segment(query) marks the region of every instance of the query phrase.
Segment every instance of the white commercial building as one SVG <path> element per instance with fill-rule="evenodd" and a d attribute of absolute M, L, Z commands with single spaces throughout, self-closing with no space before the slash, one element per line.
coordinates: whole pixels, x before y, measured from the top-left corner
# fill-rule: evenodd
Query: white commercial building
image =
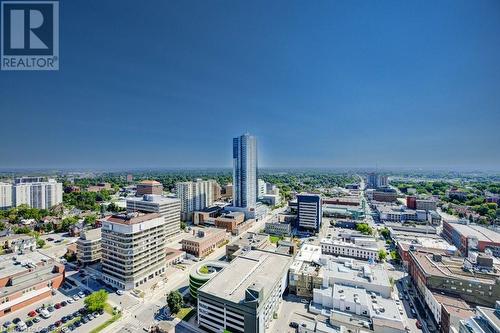
<path fill-rule="evenodd" d="M 158 213 L 143 214 L 139 213 L 129 213 L 113 215 L 102 220 L 101 236 L 102 266 L 102 277 L 105 282 L 117 288 L 127 290 L 138 287 L 147 281 L 163 274 L 166 268 L 166 250 L 165 219 Z"/>
<path fill-rule="evenodd" d="M 13 206 L 12 193 L 13 189 L 12 184 L 2 182 L 1 184 L 0 182 L 0 210 L 4 209 L 8 209 L 12 207 Z"/>
<path fill-rule="evenodd" d="M 181 233 L 180 232 L 180 217 L 181 213 L 180 210 L 181 204 L 179 199 L 150 194 L 139 198 L 128 198 L 126 204 L 127 212 L 159 213 L 164 218 L 165 224 L 165 235 L 167 241 Z"/>
<path fill-rule="evenodd" d="M 24 204 L 30 207 L 40 209 L 48 209 L 61 203 L 62 203 L 62 198 L 63 192 L 62 183 L 58 183 L 53 178 L 46 181 L 38 177 L 36 178 L 22 178 L 16 179 L 13 189 L 13 200 L 16 207 Z"/>
<path fill-rule="evenodd" d="M 333 239 L 325 238 L 321 240 L 320 244 L 323 254 L 329 254 L 333 255 L 344 256 L 376 261 L 378 258 L 378 249 L 375 244 L 373 240 L 367 240 L 363 238 L 355 238 L 353 242 L 348 242 L 338 239 Z"/>
<path fill-rule="evenodd" d="M 181 182 L 176 184 L 176 193 L 181 202 L 181 211 L 183 220 L 192 220 L 192 215 L 194 211 L 199 211 L 211 206 L 213 204 L 215 180 L 206 180 L 198 179 L 195 181 Z"/>

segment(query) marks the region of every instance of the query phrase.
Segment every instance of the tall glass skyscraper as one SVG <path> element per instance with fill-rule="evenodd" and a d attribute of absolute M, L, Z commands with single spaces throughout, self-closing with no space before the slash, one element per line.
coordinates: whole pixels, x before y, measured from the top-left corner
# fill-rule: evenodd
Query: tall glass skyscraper
<path fill-rule="evenodd" d="M 233 206 L 237 207 L 252 208 L 256 208 L 257 194 L 257 184 L 258 180 L 257 175 L 257 150 L 256 139 L 253 135 L 245 134 L 233 139 Z"/>

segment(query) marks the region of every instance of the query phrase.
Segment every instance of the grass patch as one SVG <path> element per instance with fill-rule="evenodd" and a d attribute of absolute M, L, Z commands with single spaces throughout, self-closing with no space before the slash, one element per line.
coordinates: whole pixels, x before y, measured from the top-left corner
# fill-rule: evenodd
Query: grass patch
<path fill-rule="evenodd" d="M 104 329 L 116 321 L 122 316 L 121 312 L 118 312 L 105 322 L 97 327 L 90 331 L 90 333 L 97 333 Z"/>
<path fill-rule="evenodd" d="M 113 315 L 113 308 L 110 304 L 106 303 L 104 306 L 103 310 L 107 313 L 111 315 Z"/>
<path fill-rule="evenodd" d="M 196 314 L 196 310 L 194 308 L 188 307 L 184 307 L 186 308 L 181 308 L 176 315 L 176 317 L 182 320 L 187 321 L 193 316 Z"/>
<path fill-rule="evenodd" d="M 276 244 L 277 244 L 279 240 L 283 239 L 283 237 L 271 235 L 269 237 L 271 243 Z"/>

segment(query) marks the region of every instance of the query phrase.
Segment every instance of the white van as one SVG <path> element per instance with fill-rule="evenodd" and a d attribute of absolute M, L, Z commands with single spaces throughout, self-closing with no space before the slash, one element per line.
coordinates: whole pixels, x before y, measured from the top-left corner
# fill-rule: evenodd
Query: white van
<path fill-rule="evenodd" d="M 17 327 L 16 326 L 17 331 L 23 331 L 27 330 L 27 326 L 25 322 L 21 320 L 21 321 L 18 322 Z"/>

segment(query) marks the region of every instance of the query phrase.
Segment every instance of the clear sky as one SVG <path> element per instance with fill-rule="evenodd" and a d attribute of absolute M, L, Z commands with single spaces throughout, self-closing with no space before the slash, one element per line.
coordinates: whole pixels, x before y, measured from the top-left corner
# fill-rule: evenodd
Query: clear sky
<path fill-rule="evenodd" d="M 231 165 L 231 138 L 247 131 L 258 136 L 259 165 L 278 167 L 432 167 L 500 169 L 500 0 L 401 1 L 233 1 L 109 1 L 62 0 L 60 4 L 60 72 L 0 72 L 0 167 L 97 167 L 101 168 L 164 167 L 214 167 Z"/>

